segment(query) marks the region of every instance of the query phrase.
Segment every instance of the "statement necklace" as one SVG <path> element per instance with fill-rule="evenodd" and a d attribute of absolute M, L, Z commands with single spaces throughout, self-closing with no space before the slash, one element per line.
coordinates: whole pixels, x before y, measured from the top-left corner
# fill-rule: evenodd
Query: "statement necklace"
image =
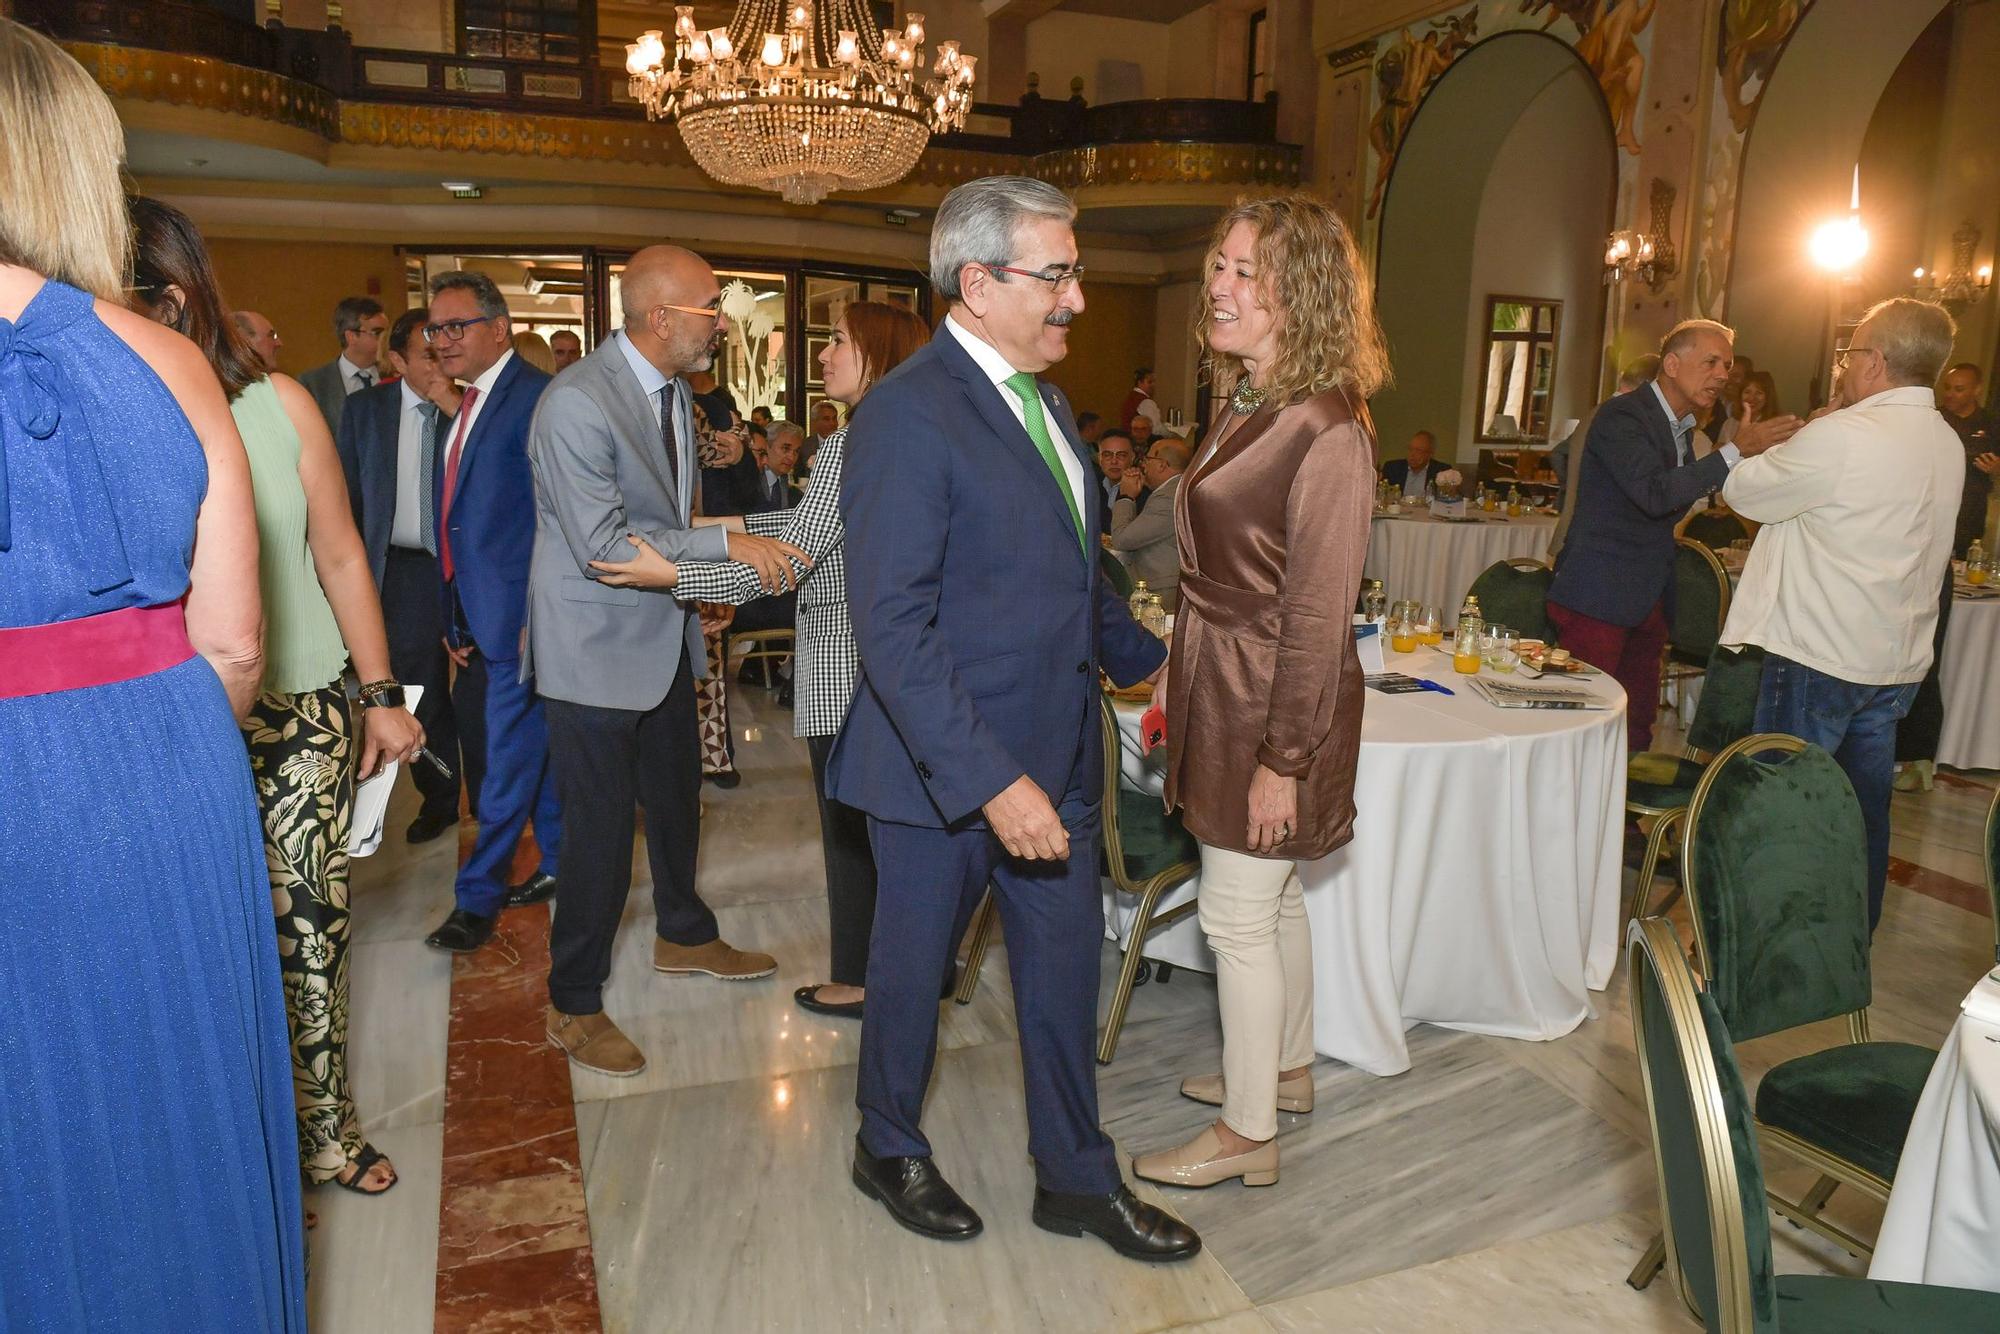
<path fill-rule="evenodd" d="M 1246 378 L 1238 381 L 1230 397 L 1230 407 L 1232 412 L 1241 416 L 1251 415 L 1262 405 L 1268 396 L 1268 390 L 1253 387 Z"/>

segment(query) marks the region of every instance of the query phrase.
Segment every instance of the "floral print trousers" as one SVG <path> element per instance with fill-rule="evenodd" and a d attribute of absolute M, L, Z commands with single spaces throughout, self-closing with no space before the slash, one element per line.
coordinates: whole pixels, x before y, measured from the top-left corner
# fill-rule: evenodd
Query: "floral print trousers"
<path fill-rule="evenodd" d="M 265 835 L 291 1049 L 302 1172 L 310 1185 L 333 1179 L 364 1145 L 347 1073 L 349 923 L 348 844 L 354 792 L 350 709 L 343 690 L 336 685 L 297 694 L 265 693 L 258 698 L 244 727 Z"/>

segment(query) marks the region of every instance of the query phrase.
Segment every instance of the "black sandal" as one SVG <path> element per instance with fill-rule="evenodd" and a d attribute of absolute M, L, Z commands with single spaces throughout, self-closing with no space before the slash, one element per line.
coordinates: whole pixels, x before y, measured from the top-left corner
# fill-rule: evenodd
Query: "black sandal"
<path fill-rule="evenodd" d="M 364 1143 L 360 1151 L 350 1162 L 354 1169 L 352 1176 L 343 1182 L 338 1175 L 331 1179 L 332 1183 L 352 1192 L 368 1196 L 378 1196 L 386 1193 L 395 1186 L 400 1179 L 399 1175 L 392 1176 L 388 1184 L 378 1189 L 369 1189 L 363 1184 L 373 1166 L 386 1160 L 384 1156 L 370 1144 Z"/>

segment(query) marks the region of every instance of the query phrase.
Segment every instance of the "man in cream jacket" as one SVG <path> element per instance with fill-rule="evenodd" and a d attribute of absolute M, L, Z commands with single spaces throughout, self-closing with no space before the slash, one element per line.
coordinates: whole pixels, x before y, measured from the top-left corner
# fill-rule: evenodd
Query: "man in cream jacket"
<path fill-rule="evenodd" d="M 1939 590 L 1950 553 L 1964 466 L 1959 442 L 1936 408 L 1932 387 L 1951 350 L 1956 326 L 1940 306 L 1900 298 L 1879 303 L 1868 312 L 1843 356 L 1835 411 L 1814 420 L 1783 446 L 1744 460 L 1731 472 L 1722 494 L 1737 512 L 1761 525 L 1721 638 L 1725 646 L 1760 645 L 1766 652 L 1755 730 L 1788 733 L 1816 743 L 1835 756 L 1854 786 L 1865 819 L 1870 927 L 1880 920 L 1886 878 L 1895 732 L 1931 662 Z"/>

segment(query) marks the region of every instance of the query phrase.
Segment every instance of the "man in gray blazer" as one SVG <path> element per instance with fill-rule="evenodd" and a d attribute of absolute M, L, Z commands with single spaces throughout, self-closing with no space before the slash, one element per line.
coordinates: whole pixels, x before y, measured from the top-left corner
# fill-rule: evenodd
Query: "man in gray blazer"
<path fill-rule="evenodd" d="M 349 296 L 337 304 L 332 320 L 342 350 L 332 361 L 301 373 L 298 380 L 311 394 L 337 440 L 347 397 L 379 382 L 378 366 L 382 338 L 389 324 L 381 303 L 366 296 Z"/>
<path fill-rule="evenodd" d="M 1159 595 L 1164 609 L 1171 613 L 1177 609 L 1180 560 L 1177 531 L 1177 494 L 1180 480 L 1190 461 L 1191 450 L 1185 441 L 1165 436 L 1154 443 L 1144 459 L 1121 480 L 1121 493 L 1112 507 L 1109 524 L 1109 547 L 1127 566 L 1135 579 L 1144 581 L 1151 592 Z M 1151 492 L 1142 510 L 1136 498 L 1142 484 Z"/>
<path fill-rule="evenodd" d="M 689 387 L 681 375 L 710 366 L 723 335 L 719 284 L 708 264 L 684 248 L 656 245 L 634 255 L 622 278 L 624 327 L 553 381 L 539 401 L 528 437 L 536 504 L 523 679 L 533 679 L 544 705 L 558 790 L 565 803 L 563 869 L 552 933 L 547 1033 L 580 1067 L 625 1076 L 644 1069 L 645 1057 L 602 1010 L 601 994 L 630 883 L 637 804 L 645 807 L 656 916 L 653 962 L 659 972 L 742 980 L 770 976 L 777 966 L 770 955 L 736 950 L 720 939 L 715 917 L 696 892 L 700 769 L 693 680 L 707 671 L 699 618 L 666 587 L 618 586 L 591 563 L 737 559 L 790 576 L 782 554 L 805 556 L 783 543 L 693 521 L 697 460 Z"/>

